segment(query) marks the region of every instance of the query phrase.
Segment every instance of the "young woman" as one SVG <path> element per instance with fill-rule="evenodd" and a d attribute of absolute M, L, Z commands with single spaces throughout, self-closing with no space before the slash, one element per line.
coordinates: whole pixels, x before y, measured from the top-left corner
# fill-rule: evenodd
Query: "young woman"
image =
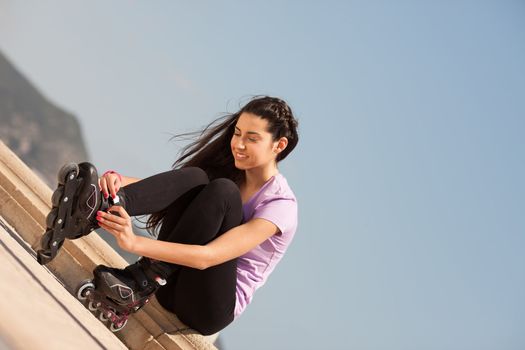
<path fill-rule="evenodd" d="M 120 285 L 117 295 L 112 297 L 123 303 L 132 300 L 143 299 L 154 293 L 163 307 L 175 313 L 181 321 L 205 335 L 212 334 L 224 328 L 242 313 L 250 302 L 256 289 L 262 286 L 284 254 L 296 231 L 298 216 L 296 199 L 285 178 L 279 171 L 277 163 L 282 160 L 294 149 L 298 142 L 297 123 L 290 108 L 283 100 L 272 97 L 257 97 L 250 101 L 236 113 L 218 119 L 206 127 L 197 140 L 185 148 L 172 170 L 141 180 L 121 175 L 113 171 L 106 172 L 98 181 L 105 198 L 119 196 L 121 205 L 112 206 L 108 212 L 98 211 L 98 224 L 115 237 L 120 247 L 144 258 L 122 270 L 99 265 L 95 270 L 95 275 L 105 280 L 107 285 Z M 130 216 L 151 214 L 147 228 L 159 231 L 157 239 L 134 235 Z"/>

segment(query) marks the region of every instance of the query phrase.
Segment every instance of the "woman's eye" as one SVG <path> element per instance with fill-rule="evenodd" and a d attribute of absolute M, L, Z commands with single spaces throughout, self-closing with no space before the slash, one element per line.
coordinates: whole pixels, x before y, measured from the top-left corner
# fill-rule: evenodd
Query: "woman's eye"
<path fill-rule="evenodd" d="M 256 142 L 258 140 L 253 138 L 248 138 L 248 140 L 252 142 Z M 237 137 L 239 137 L 242 135 L 239 133 L 234 133 L 233 135 Z"/>

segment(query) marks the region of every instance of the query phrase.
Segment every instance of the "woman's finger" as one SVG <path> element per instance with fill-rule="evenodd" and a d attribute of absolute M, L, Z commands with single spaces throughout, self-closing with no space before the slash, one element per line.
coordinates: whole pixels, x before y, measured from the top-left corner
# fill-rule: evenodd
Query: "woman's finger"
<path fill-rule="evenodd" d="M 121 186 L 121 180 L 116 174 L 114 177 L 114 182 L 115 196 L 116 194 L 119 190 Z"/>
<path fill-rule="evenodd" d="M 111 174 L 106 175 L 108 176 L 107 185 L 108 183 L 109 193 L 111 194 L 112 198 L 114 198 L 116 194 L 115 186 L 116 176 L 112 177 L 111 178 Z"/>
<path fill-rule="evenodd" d="M 117 223 L 123 226 L 128 226 L 130 223 L 130 218 L 125 209 L 119 206 L 113 206 L 109 208 L 107 212 L 99 211 L 97 213 L 97 217 L 99 218 L 103 218 L 107 221 L 109 221 Z"/>
<path fill-rule="evenodd" d="M 99 186 L 105 198 L 107 198 L 107 186 L 105 177 L 101 177 L 99 180 Z"/>
<path fill-rule="evenodd" d="M 118 236 L 118 233 L 112 228 L 106 225 L 105 223 L 99 222 L 99 226 L 106 231 L 112 235 L 116 237 Z"/>
<path fill-rule="evenodd" d="M 120 218 L 122 218 L 127 221 L 128 219 L 129 221 L 130 217 L 126 211 L 122 206 L 114 205 L 108 209 L 108 212 L 116 212 L 119 214 Z"/>
<path fill-rule="evenodd" d="M 108 212 L 109 213 L 100 212 L 102 213 L 98 213 L 98 216 L 102 219 L 104 219 L 104 222 L 113 222 L 122 226 L 126 226 L 128 221 L 128 220 L 117 215 L 112 214 Z"/>
<path fill-rule="evenodd" d="M 115 230 L 115 231 L 119 231 L 123 230 L 123 229 L 122 225 L 114 221 L 100 217 L 99 221 L 99 225 L 102 224 Z"/>

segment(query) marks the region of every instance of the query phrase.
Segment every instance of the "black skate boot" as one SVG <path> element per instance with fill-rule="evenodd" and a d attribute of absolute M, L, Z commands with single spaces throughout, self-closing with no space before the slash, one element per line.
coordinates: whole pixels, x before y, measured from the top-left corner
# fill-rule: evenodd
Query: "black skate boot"
<path fill-rule="evenodd" d="M 114 200 L 110 197 L 106 200 L 102 195 L 98 182 L 97 168 L 88 162 L 77 164 L 71 163 L 64 165 L 58 172 L 58 186 L 52 196 L 52 208 L 46 219 L 47 229 L 41 239 L 41 245 L 42 249 L 37 252 L 37 259 L 40 264 L 47 264 L 56 256 L 65 239 L 76 239 L 88 234 L 93 230 L 99 227 L 96 217 L 96 211 L 105 211 L 113 205 L 124 205 L 124 197 L 121 192 Z"/>
<path fill-rule="evenodd" d="M 111 331 L 116 332 L 120 330 L 127 324 L 127 320 L 130 314 L 136 312 L 146 304 L 159 287 L 166 284 L 166 280 L 172 271 L 169 264 L 146 258 L 142 258 L 135 263 L 123 269 L 118 269 L 100 265 L 93 270 L 94 280 L 86 281 L 81 284 L 77 290 L 77 298 L 87 303 L 88 309 L 98 314 L 99 319 L 104 322 L 109 321 L 109 327 Z"/>

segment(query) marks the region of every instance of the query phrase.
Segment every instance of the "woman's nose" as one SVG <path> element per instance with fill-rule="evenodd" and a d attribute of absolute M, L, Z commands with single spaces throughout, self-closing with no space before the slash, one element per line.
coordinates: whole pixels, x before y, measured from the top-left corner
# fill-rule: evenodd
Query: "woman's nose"
<path fill-rule="evenodd" d="M 240 149 L 244 149 L 244 144 L 240 141 L 238 141 L 236 145 L 236 147 Z"/>

